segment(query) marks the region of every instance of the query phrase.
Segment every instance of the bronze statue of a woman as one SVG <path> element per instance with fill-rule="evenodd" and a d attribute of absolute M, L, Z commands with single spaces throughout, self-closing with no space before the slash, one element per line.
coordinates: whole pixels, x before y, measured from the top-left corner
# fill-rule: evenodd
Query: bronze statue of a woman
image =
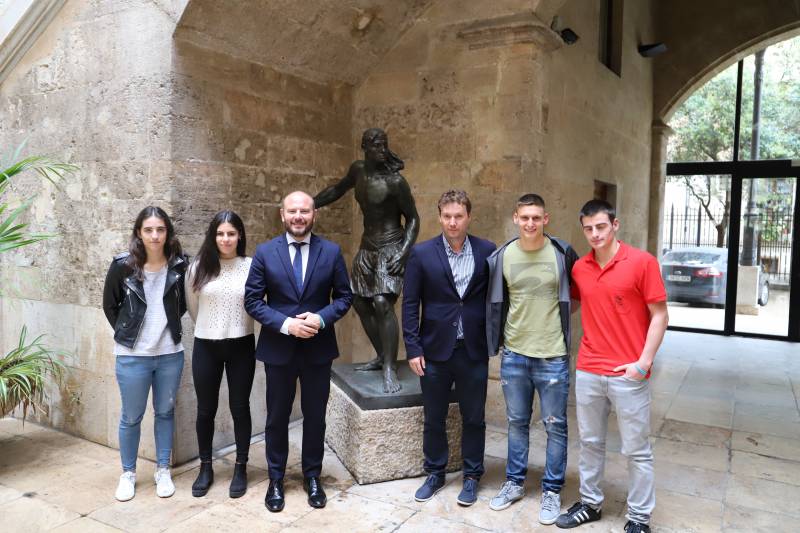
<path fill-rule="evenodd" d="M 419 232 L 419 218 L 409 185 L 399 171 L 404 168 L 403 161 L 388 148 L 388 137 L 382 129 L 370 128 L 363 133 L 361 146 L 365 155 L 364 160 L 353 161 L 347 174 L 337 183 L 320 192 L 314 199 L 315 207 L 319 208 L 334 202 L 352 188 L 363 215 L 364 230 L 359 249 L 353 260 L 351 282 L 354 295 L 353 305 L 376 352 L 376 358 L 360 366 L 357 370 L 383 370 L 383 390 L 387 393 L 396 393 L 401 387 L 396 372 L 399 337 L 399 328 L 394 306 L 401 291 L 406 260 Z"/>

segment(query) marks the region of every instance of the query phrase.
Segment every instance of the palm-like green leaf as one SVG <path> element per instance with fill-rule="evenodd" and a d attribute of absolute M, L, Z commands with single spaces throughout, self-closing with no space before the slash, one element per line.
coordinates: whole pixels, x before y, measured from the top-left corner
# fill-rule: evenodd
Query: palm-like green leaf
<path fill-rule="evenodd" d="M 59 186 L 61 180 L 68 174 L 75 172 L 79 168 L 75 165 L 65 163 L 57 162 L 46 156 L 31 156 L 11 164 L 8 168 L 0 171 L 0 185 L 6 183 L 10 178 L 27 170 L 35 171 L 41 176 L 49 181 L 55 186 Z"/>
<path fill-rule="evenodd" d="M 0 357 L 0 417 L 5 416 L 19 405 L 23 406 L 23 422 L 29 409 L 40 410 L 45 398 L 46 383 L 50 378 L 60 383 L 64 372 L 64 364 L 57 358 L 64 353 L 50 349 L 42 342 L 43 336 L 38 336 L 28 343 L 27 336 L 27 327 L 23 327 L 19 337 L 19 342 L 16 348 L 4 356 Z M 11 161 L 17 161 L 7 166 L 0 161 L 0 253 L 31 244 L 55 236 L 52 234 L 27 232 L 28 224 L 19 221 L 20 217 L 29 210 L 33 202 L 33 197 L 25 199 L 16 208 L 10 208 L 7 202 L 1 201 L 8 188 L 11 178 L 25 171 L 34 171 L 57 187 L 65 176 L 76 171 L 78 167 L 70 164 L 57 162 L 45 156 L 35 156 L 19 159 L 24 143 L 14 151 Z"/>
<path fill-rule="evenodd" d="M 26 233 L 27 223 L 15 223 L 18 217 L 30 208 L 33 201 L 32 197 L 25 200 L 9 214 L 5 214 L 9 207 L 5 202 L 0 203 L 0 253 L 35 243 L 55 236 L 54 234 L 44 233 Z M 76 171 L 78 167 L 71 164 L 57 162 L 46 156 L 32 156 L 16 161 L 0 172 L 0 199 L 6 191 L 12 177 L 26 171 L 34 171 L 57 187 L 65 176 Z M 13 159 L 17 159 L 24 143 L 15 150 Z"/>
<path fill-rule="evenodd" d="M 4 416 L 20 404 L 23 409 L 23 421 L 30 406 L 35 410 L 40 410 L 45 398 L 45 386 L 49 378 L 61 382 L 65 366 L 58 358 L 64 356 L 62 352 L 48 348 L 42 341 L 43 335 L 38 336 L 31 341 L 27 341 L 27 327 L 23 327 L 17 347 L 0 359 L 0 416 Z"/>
<path fill-rule="evenodd" d="M 37 242 L 56 235 L 43 233 L 31 234 L 26 234 L 25 231 L 27 224 L 23 223 L 15 223 L 16 219 L 28 209 L 33 202 L 33 198 L 29 198 L 22 203 L 7 216 L 4 218 L 1 217 L 8 207 L 4 204 L 0 205 L 0 252 L 3 252 Z"/>

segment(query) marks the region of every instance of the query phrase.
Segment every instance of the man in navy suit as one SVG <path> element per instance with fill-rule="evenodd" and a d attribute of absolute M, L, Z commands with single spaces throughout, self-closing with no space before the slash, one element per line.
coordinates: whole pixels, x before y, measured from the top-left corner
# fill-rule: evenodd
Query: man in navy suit
<path fill-rule="evenodd" d="M 488 352 L 485 326 L 488 273 L 487 257 L 495 250 L 495 243 L 467 234 L 471 212 L 471 203 L 466 193 L 460 190 L 449 190 L 442 195 L 438 203 L 439 217 L 443 233 L 413 247 L 406 266 L 402 309 L 404 341 L 410 367 L 420 378 L 424 408 L 424 430 L 423 439 L 424 469 L 429 476 L 415 494 L 416 501 L 427 501 L 444 486 L 445 470 L 448 460 L 446 425 L 451 387 L 455 384 L 462 420 L 463 487 L 456 502 L 467 507 L 476 501 L 478 482 L 484 471 L 485 423 L 484 413 L 488 378 Z"/>
<path fill-rule="evenodd" d="M 267 416 L 265 432 L 266 452 L 270 482 L 265 500 L 266 507 L 273 512 L 280 512 L 285 504 L 283 482 L 288 454 L 288 425 L 299 377 L 301 391 L 301 405 L 303 416 L 302 469 L 309 504 L 313 507 L 325 507 L 326 497 L 320 479 L 324 450 L 325 416 L 329 392 L 331 363 L 339 355 L 333 324 L 346 314 L 351 305 L 352 297 L 345 263 L 339 246 L 311 233 L 316 212 L 312 197 L 298 190 L 285 197 L 280 212 L 286 233 L 258 246 L 253 258 L 245 289 L 245 306 L 248 313 L 262 325 L 255 357 L 264 363 L 267 381 Z"/>

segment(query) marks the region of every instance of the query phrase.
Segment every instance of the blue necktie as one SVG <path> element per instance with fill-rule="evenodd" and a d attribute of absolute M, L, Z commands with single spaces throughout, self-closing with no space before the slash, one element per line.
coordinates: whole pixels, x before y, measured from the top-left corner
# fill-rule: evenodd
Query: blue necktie
<path fill-rule="evenodd" d="M 302 292 L 303 283 L 302 260 L 301 247 L 308 243 L 302 242 L 294 242 L 290 244 L 295 247 L 295 253 L 294 258 L 292 263 L 294 276 L 298 292 Z"/>

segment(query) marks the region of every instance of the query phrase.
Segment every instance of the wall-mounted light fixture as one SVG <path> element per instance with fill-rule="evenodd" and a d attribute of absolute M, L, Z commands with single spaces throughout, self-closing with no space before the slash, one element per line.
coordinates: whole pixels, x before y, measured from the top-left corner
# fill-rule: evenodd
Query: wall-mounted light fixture
<path fill-rule="evenodd" d="M 560 16 L 556 15 L 552 19 L 550 27 L 554 32 L 558 33 L 561 38 L 565 44 L 569 45 L 573 44 L 579 40 L 579 36 L 570 28 L 562 28 L 562 21 Z"/>
<path fill-rule="evenodd" d="M 578 41 L 580 37 L 570 28 L 565 28 L 559 32 L 560 35 L 565 44 L 570 45 L 574 44 Z"/>
<path fill-rule="evenodd" d="M 661 42 L 649 44 L 644 44 L 638 45 L 637 49 L 640 55 L 647 58 L 654 57 L 662 54 L 667 51 L 667 45 Z"/>

